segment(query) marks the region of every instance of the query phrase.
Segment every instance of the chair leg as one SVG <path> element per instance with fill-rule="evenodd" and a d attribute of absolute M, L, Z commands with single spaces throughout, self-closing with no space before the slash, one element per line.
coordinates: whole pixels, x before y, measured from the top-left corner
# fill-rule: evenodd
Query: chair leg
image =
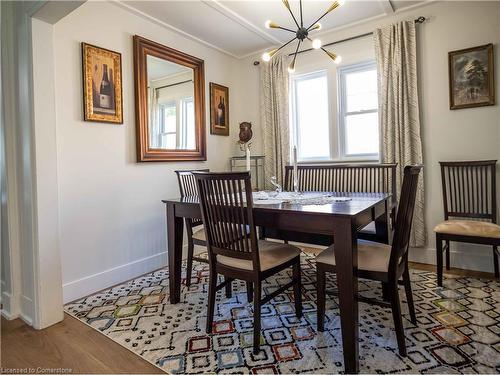
<path fill-rule="evenodd" d="M 494 265 L 494 272 L 495 278 L 499 278 L 500 277 L 499 266 L 498 246 L 493 246 Z"/>
<path fill-rule="evenodd" d="M 186 279 L 186 286 L 190 288 L 191 283 L 192 271 L 193 262 L 194 244 L 192 240 L 188 240 L 187 260 Z"/>
<path fill-rule="evenodd" d="M 212 330 L 214 313 L 215 304 L 216 290 L 217 281 L 218 277 L 216 271 L 210 270 L 209 280 L 208 301 L 208 308 L 207 317 L 206 332 L 211 334 Z"/>
<path fill-rule="evenodd" d="M 405 341 L 403 323 L 401 313 L 401 308 L 400 304 L 398 287 L 396 282 L 396 284 L 390 286 L 391 292 L 390 290 L 391 296 L 391 306 L 398 345 L 399 353 L 403 358 L 407 355 Z"/>
<path fill-rule="evenodd" d="M 295 282 L 294 285 L 294 298 L 296 314 L 297 318 L 301 319 L 302 315 L 302 310 L 301 287 L 301 278 L 300 261 L 300 257 L 296 264 L 293 265 L 293 278 Z"/>
<path fill-rule="evenodd" d="M 442 241 L 440 237 L 436 236 L 436 246 L 437 266 L 437 285 L 441 287 L 443 283 L 443 258 L 442 245 L 443 247 Z"/>
<path fill-rule="evenodd" d="M 409 272 L 408 268 L 408 264 L 403 274 L 403 279 L 407 302 L 410 315 L 410 317 L 412 324 L 417 325 L 417 322 L 415 310 L 413 298 L 411 286 L 411 281 Z"/>
<path fill-rule="evenodd" d="M 446 255 L 446 270 L 450 270 L 450 241 L 445 241 L 446 247 L 446 252 L 445 257 Z"/>
<path fill-rule="evenodd" d="M 253 283 L 248 281 L 246 282 L 247 294 L 247 299 L 248 303 L 251 303 L 253 300 Z"/>
<path fill-rule="evenodd" d="M 261 325 L 261 281 L 259 280 L 255 282 L 253 304 L 254 302 L 254 321 L 253 344 L 253 352 L 256 356 L 260 351 L 260 347 Z"/>
<path fill-rule="evenodd" d="M 382 297 L 384 301 L 390 301 L 389 288 L 388 284 L 386 282 L 382 282 Z"/>
<path fill-rule="evenodd" d="M 317 327 L 318 331 L 322 332 L 324 331 L 325 309 L 326 298 L 325 283 L 326 285 L 325 271 L 317 264 L 317 273 L 316 271 L 317 279 L 316 289 L 317 293 Z"/>
<path fill-rule="evenodd" d="M 232 281 L 234 280 L 226 277 L 224 277 L 224 281 L 228 281 L 228 285 L 227 283 L 225 287 L 225 292 L 226 298 L 231 298 L 232 296 Z"/>

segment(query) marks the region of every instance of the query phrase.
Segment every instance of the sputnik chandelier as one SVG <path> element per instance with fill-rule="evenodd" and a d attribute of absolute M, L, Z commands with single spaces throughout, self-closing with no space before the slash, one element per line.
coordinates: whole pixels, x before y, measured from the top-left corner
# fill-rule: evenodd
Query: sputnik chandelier
<path fill-rule="evenodd" d="M 281 0 L 290 13 L 297 28 L 296 31 L 288 28 L 282 27 L 270 20 L 266 21 L 265 26 L 269 29 L 281 29 L 295 34 L 295 37 L 284 44 L 280 47 L 266 52 L 262 55 L 262 59 L 267 62 L 271 60 L 276 53 L 294 41 L 298 40 L 297 46 L 291 62 L 288 68 L 289 73 L 293 73 L 295 70 L 295 64 L 300 45 L 306 39 L 311 41 L 313 49 L 322 49 L 337 65 L 341 62 L 341 56 L 329 51 L 322 47 L 322 42 L 318 39 L 311 39 L 308 34 L 313 31 L 319 31 L 321 28 L 319 21 L 332 11 L 341 6 L 345 3 L 345 0 L 338 0 L 334 1 L 324 14 L 323 14 L 314 22 L 308 27 L 304 27 L 302 5 L 302 0 L 299 0 L 300 14 L 300 25 L 291 8 L 288 0 Z"/>

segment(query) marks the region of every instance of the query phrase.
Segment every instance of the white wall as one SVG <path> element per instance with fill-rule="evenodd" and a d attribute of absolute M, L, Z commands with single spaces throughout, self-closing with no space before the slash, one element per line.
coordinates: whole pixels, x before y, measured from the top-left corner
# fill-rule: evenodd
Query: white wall
<path fill-rule="evenodd" d="M 240 96 L 235 59 L 171 31 L 150 20 L 134 14 L 116 4 L 104 2 L 88 2 L 55 25 L 54 35 L 56 70 L 57 162 L 61 260 L 63 273 L 64 300 L 69 301 L 166 265 L 165 210 L 161 199 L 179 196 L 175 170 L 193 168 L 228 169 L 228 159 L 235 149 L 234 142 L 238 132 L 238 122 L 243 121 L 234 107 L 230 107 L 231 137 L 213 136 L 209 135 L 209 81 L 229 86 L 231 101 Z M 136 163 L 132 39 L 134 33 L 205 60 L 205 80 L 207 143 L 207 162 L 171 163 Z M 86 42 L 122 53 L 123 101 L 124 124 L 120 125 L 84 122 L 82 113 L 81 42 Z"/>
<path fill-rule="evenodd" d="M 429 242 L 428 249 L 412 249 L 411 256 L 413 260 L 430 263 L 435 263 L 435 237 L 432 228 L 443 219 L 441 183 L 438 160 L 457 160 L 500 159 L 500 87 L 500 2 L 476 2 L 442 2 L 436 3 L 333 32 L 318 35 L 324 44 L 369 32 L 378 27 L 404 19 L 413 19 L 423 14 L 427 19 L 425 23 L 417 26 L 420 104 L 425 166 L 426 219 Z M 448 88 L 448 52 L 489 43 L 495 44 L 495 70 L 497 101 L 495 106 L 450 111 L 449 107 Z M 468 269 L 484 270 L 489 272 L 493 271 L 491 247 L 452 244 L 452 266 Z M 260 126 L 258 111 L 259 105 L 258 69 L 251 62 L 261 59 L 259 54 L 243 60 L 239 73 L 247 86 L 246 95 L 246 109 L 258 134 Z M 328 47 L 343 57 L 342 65 L 374 59 L 374 51 L 372 37 L 367 37 Z M 297 56 L 296 73 L 300 73 L 322 69 L 328 69 L 331 85 L 335 86 L 336 67 L 326 55 L 318 50 Z M 331 100 L 336 101 L 336 87 L 333 88 Z M 334 104 L 332 115 L 336 121 L 337 115 Z M 500 166 L 497 175 L 500 182 Z M 262 145 L 255 145 L 259 150 Z"/>

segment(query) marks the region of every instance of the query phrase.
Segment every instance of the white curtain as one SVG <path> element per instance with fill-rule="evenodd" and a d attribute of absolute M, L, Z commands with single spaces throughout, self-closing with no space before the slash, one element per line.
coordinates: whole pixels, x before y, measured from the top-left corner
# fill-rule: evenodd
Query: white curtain
<path fill-rule="evenodd" d="M 152 147 L 161 148 L 162 146 L 162 137 L 161 132 L 163 131 L 160 127 L 159 115 L 158 92 L 159 91 L 154 88 L 148 86 L 149 114 L 150 144 Z"/>
<path fill-rule="evenodd" d="M 378 72 L 379 96 L 379 120 L 381 132 L 381 162 L 398 163 L 397 186 L 401 188 L 403 171 L 406 165 L 423 163 L 417 82 L 416 33 L 415 24 L 413 20 L 397 23 L 374 31 L 374 39 Z M 415 247 L 425 246 L 427 241 L 424 218 L 424 190 L 423 175 L 420 176 L 417 194 L 410 246 Z"/>
<path fill-rule="evenodd" d="M 265 187 L 271 188 L 270 179 L 271 176 L 276 176 L 279 183 L 283 185 L 285 165 L 290 161 L 290 140 L 289 117 L 289 75 L 287 70 L 290 59 L 287 55 L 274 56 L 270 62 L 262 63 L 261 74 L 261 122 L 263 130 L 263 139 L 265 159 Z"/>

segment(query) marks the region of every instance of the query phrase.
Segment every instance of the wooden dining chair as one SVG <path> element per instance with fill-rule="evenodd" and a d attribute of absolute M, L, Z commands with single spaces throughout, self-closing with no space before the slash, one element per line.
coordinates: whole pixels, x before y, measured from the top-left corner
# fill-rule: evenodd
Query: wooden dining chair
<path fill-rule="evenodd" d="M 389 301 L 375 299 L 358 296 L 359 301 L 365 302 L 391 308 L 393 316 L 400 356 L 406 356 L 406 349 L 401 312 L 399 293 L 400 278 L 404 286 L 410 314 L 411 322 L 416 325 L 416 317 L 413 300 L 408 264 L 408 249 L 419 174 L 423 166 L 405 166 L 400 199 L 395 224 L 392 246 L 375 242 L 358 240 L 358 277 L 382 282 Z M 336 272 L 334 244 L 316 257 L 317 277 L 317 323 L 319 332 L 324 330 L 326 272 Z"/>
<path fill-rule="evenodd" d="M 206 246 L 206 235 L 203 227 L 203 223 L 201 219 L 185 219 L 188 244 L 187 253 L 186 286 L 190 287 L 191 283 L 193 260 L 204 263 L 208 263 L 208 259 L 194 256 L 194 245 Z M 192 196 L 198 196 L 198 192 L 195 179 L 193 172 L 199 171 L 200 172 L 209 172 L 209 169 L 199 169 L 195 170 L 178 170 L 174 172 L 177 174 L 181 197 Z"/>
<path fill-rule="evenodd" d="M 301 292 L 300 249 L 291 245 L 280 243 L 258 240 L 253 215 L 253 206 L 251 180 L 248 172 L 208 173 L 194 172 L 199 192 L 202 216 L 206 233 L 210 267 L 208 307 L 206 330 L 207 334 L 212 332 L 216 292 L 233 279 L 243 280 L 253 286 L 254 322 L 253 341 L 253 350 L 256 354 L 260 351 L 261 321 L 261 305 L 269 301 L 289 288 L 293 286 L 296 315 L 300 318 L 302 314 Z M 266 296 L 262 298 L 262 281 L 289 267 L 292 267 L 292 280 Z M 217 286 L 218 275 L 226 276 L 226 281 Z"/>
<path fill-rule="evenodd" d="M 496 160 L 480 161 L 440 162 L 441 170 L 445 221 L 437 225 L 434 229 L 436 237 L 437 271 L 438 286 L 442 286 L 443 278 L 443 251 L 446 256 L 446 270 L 450 269 L 450 241 L 491 245 L 493 252 L 494 274 L 497 279 L 499 275 L 499 265 L 500 227 L 497 223 L 496 178 Z"/>

